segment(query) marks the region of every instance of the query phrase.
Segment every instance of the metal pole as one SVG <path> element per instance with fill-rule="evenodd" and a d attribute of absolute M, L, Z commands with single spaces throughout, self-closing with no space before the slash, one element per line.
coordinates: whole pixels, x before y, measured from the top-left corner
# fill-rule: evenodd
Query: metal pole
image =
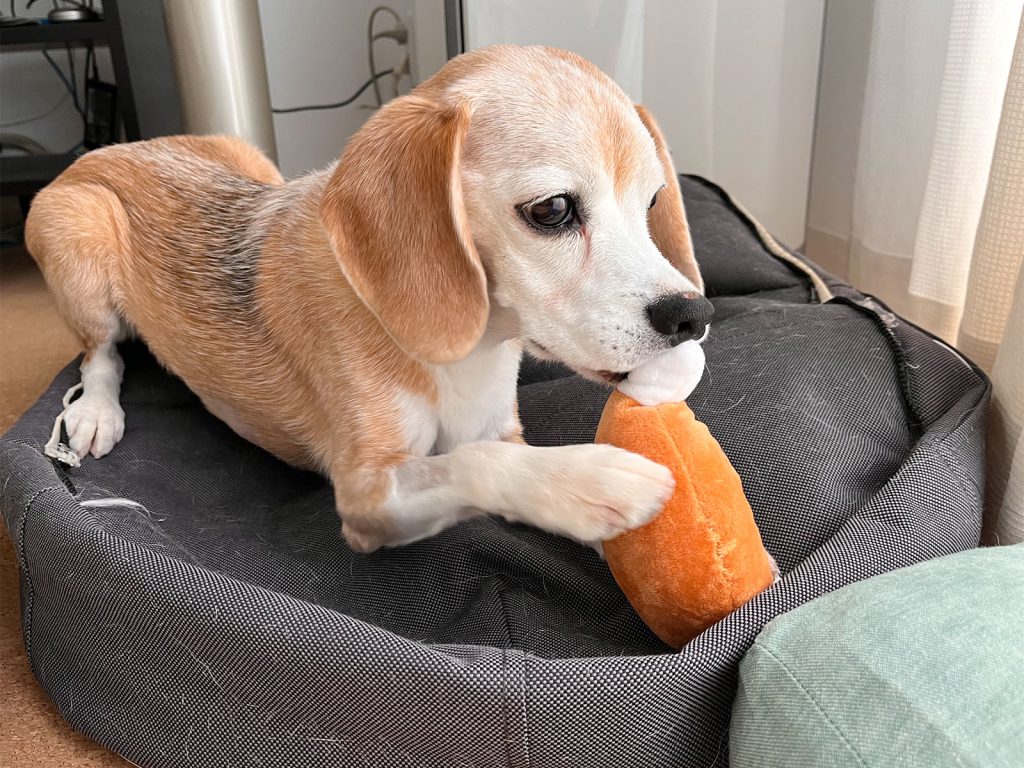
<path fill-rule="evenodd" d="M 230 134 L 246 139 L 259 147 L 276 162 L 276 147 L 264 51 L 257 0 L 164 0 L 164 12 L 169 41 L 179 86 L 185 131 L 197 134 Z"/>
<path fill-rule="evenodd" d="M 447 54 L 449 59 L 453 58 L 464 52 L 464 34 L 463 23 L 462 0 L 445 0 L 444 4 L 445 16 Z"/>

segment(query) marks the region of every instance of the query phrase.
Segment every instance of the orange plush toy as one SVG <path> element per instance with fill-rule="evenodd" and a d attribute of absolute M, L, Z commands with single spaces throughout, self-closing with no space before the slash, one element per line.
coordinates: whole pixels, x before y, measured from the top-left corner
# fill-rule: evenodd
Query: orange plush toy
<path fill-rule="evenodd" d="M 648 524 L 602 544 L 608 566 L 637 613 L 660 639 L 676 649 L 774 583 L 778 572 L 773 559 L 765 549 L 739 477 L 714 437 L 683 402 L 703 373 L 704 352 L 696 342 L 687 342 L 631 372 L 606 404 L 595 439 L 637 453 L 672 469 L 676 482 L 675 492 L 661 513 Z"/>

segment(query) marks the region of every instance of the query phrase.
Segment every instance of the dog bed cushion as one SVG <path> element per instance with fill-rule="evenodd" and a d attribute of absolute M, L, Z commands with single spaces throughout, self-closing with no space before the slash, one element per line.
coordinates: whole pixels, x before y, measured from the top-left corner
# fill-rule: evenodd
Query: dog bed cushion
<path fill-rule="evenodd" d="M 732 768 L 788 768 L 792 766 L 890 768 L 900 766 L 1016 768 L 1024 764 L 1024 617 L 1024 544 L 955 554 L 847 586 L 770 622 L 742 661 L 730 739 Z"/>
<path fill-rule="evenodd" d="M 340 537 L 331 490 L 321 477 L 291 469 L 234 435 L 139 346 L 125 346 L 126 437 L 109 456 L 67 471 L 41 454 L 65 391 L 78 380 L 77 364 L 70 365 L 0 444 L 1 507 L 19 555 L 25 643 L 38 680 L 71 725 L 142 766 L 477 766 L 554 767 L 727 765 L 727 732 L 739 661 L 769 619 L 851 582 L 977 545 L 980 525 L 986 379 L 964 358 L 848 286 L 819 273 L 769 239 L 714 184 L 685 176 L 681 181 L 699 258 L 717 314 L 706 348 L 708 373 L 688 402 L 721 443 L 741 476 L 767 546 L 786 575 L 773 587 L 675 653 L 659 643 L 634 613 L 594 551 L 538 530 L 490 518 L 471 519 L 424 542 L 368 555 L 353 553 Z M 520 410 L 528 442 L 538 445 L 590 442 L 609 392 L 554 365 L 526 362 L 521 375 Z"/>

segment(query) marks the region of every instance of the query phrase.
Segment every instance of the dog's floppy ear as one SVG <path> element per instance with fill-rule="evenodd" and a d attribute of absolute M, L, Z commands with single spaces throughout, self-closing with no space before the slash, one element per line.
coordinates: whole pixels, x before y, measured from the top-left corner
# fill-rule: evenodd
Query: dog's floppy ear
<path fill-rule="evenodd" d="M 442 106 L 415 94 L 393 100 L 374 115 L 352 139 L 326 186 L 318 215 L 345 276 L 365 304 L 403 351 L 424 363 L 448 363 L 465 357 L 479 341 L 486 325 L 489 307 L 485 273 L 470 234 L 462 196 L 459 161 L 471 116 L 467 105 Z"/>
<path fill-rule="evenodd" d="M 649 227 L 653 241 L 665 258 L 703 293 L 704 286 L 694 254 L 693 247 L 677 176 L 665 140 L 653 116 L 642 105 L 636 104 L 635 108 L 641 120 L 654 140 L 665 177 L 666 187 L 659 195 L 656 204 L 649 213 Z"/>

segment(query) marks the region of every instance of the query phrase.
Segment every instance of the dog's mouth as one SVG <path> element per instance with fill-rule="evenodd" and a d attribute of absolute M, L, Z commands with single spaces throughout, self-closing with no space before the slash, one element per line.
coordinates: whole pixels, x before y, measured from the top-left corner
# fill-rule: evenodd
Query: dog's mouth
<path fill-rule="evenodd" d="M 572 369 L 585 378 L 612 386 L 619 384 L 627 378 L 629 372 L 617 372 L 605 370 L 595 370 L 569 364 Z M 541 344 L 532 339 L 528 339 L 528 343 L 534 355 L 543 359 L 558 361 L 560 359 Z"/>
<path fill-rule="evenodd" d="M 628 374 L 622 372 L 600 371 L 593 372 L 595 376 L 604 382 L 612 386 L 619 384 L 627 378 Z"/>

